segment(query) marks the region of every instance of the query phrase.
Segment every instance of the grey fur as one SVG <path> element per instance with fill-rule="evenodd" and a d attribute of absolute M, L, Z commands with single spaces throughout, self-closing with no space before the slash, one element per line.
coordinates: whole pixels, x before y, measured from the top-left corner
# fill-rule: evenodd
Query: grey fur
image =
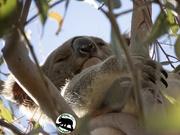
<path fill-rule="evenodd" d="M 59 90 L 61 92 L 63 88 L 66 84 L 68 79 L 69 82 L 65 90 L 64 97 L 67 102 L 80 117 L 88 113 L 90 114 L 94 113 L 106 105 L 111 105 L 115 103 L 111 101 L 113 96 L 109 96 L 106 94 L 109 90 L 117 79 L 124 77 L 129 78 L 127 83 L 131 82 L 129 69 L 125 58 L 120 63 L 117 58 L 113 55 L 112 50 L 110 45 L 101 39 L 94 37 L 82 36 L 72 38 L 51 53 L 45 62 L 42 66 L 42 69 L 44 73 L 54 84 Z M 142 71 L 142 78 L 148 82 L 150 78 L 155 80 L 156 69 L 148 63 L 153 63 L 152 65 L 157 64 L 154 61 L 146 58 L 138 57 L 132 57 L 136 68 L 139 68 L 139 71 Z M 74 41 L 79 38 L 86 39 L 94 45 L 90 53 L 84 52 L 83 56 L 75 49 L 74 45 Z M 116 92 L 116 89 L 119 90 L 122 83 L 115 83 L 118 87 L 112 87 L 115 89 L 114 92 Z M 9 86 L 5 86 L 4 93 L 12 91 L 12 87 L 10 90 Z M 118 96 L 116 94 L 117 103 L 121 102 L 123 100 L 117 100 Z M 122 68 L 121 70 L 119 64 L 123 64 Z M 106 103 L 107 98 L 111 102 Z M 127 87 L 123 85 L 122 89 Z M 121 94 L 120 97 L 124 97 Z"/>

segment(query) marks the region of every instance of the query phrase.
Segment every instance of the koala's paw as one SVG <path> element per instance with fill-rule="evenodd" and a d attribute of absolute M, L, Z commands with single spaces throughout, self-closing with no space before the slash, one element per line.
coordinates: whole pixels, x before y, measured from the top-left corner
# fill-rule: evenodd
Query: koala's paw
<path fill-rule="evenodd" d="M 167 72 L 163 69 L 162 65 L 159 65 L 161 64 L 153 60 L 145 58 L 140 58 L 142 59 L 137 58 L 139 59 L 135 61 L 138 61 L 135 64 L 135 68 L 136 68 L 140 69 L 142 77 L 145 81 L 150 81 L 155 84 L 156 84 L 156 81 L 159 80 L 166 86 L 164 87 L 168 87 L 168 84 L 165 79 L 169 76 L 168 75 Z"/>

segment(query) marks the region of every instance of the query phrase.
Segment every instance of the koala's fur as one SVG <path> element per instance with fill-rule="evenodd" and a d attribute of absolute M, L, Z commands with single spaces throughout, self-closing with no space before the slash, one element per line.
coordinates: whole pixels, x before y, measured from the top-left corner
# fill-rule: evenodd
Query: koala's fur
<path fill-rule="evenodd" d="M 107 94 L 105 94 L 111 90 L 114 92 L 118 91 L 121 88 L 124 93 L 128 91 L 123 89 L 132 89 L 132 85 L 129 73 L 129 69 L 125 58 L 123 58 L 123 61 L 119 62 L 117 58 L 113 55 L 112 50 L 110 45 L 101 39 L 94 37 L 82 36 L 72 38 L 51 53 L 46 60 L 42 67 L 44 73 L 53 83 L 60 91 L 67 102 L 72 108 L 78 116 L 82 117 L 86 114 L 94 114 L 103 108 L 109 106 L 114 112 L 114 110 L 119 112 L 123 111 L 127 113 L 136 113 L 134 101 L 129 110 L 126 108 L 130 107 L 118 108 L 112 101 L 112 97 Z M 17 84 L 12 78 L 11 81 L 6 82 L 4 90 L 2 92 L 6 97 L 8 96 L 19 104 L 31 109 L 35 109 L 37 106 L 25 93 Z M 148 81 L 154 82 L 156 79 L 156 63 L 152 60 L 144 58 L 138 57 L 132 57 L 135 65 L 141 71 L 142 79 Z M 124 86 L 124 82 L 129 84 L 130 87 Z M 162 75 L 162 82 L 167 85 L 165 80 L 164 80 Z M 166 73 L 162 69 L 162 73 L 167 77 Z M 122 69 L 120 68 L 119 63 L 123 64 Z M 121 104 L 121 100 L 119 100 L 117 104 Z M 131 100 L 135 101 L 133 96 L 132 96 Z M 118 96 L 123 97 L 123 94 Z M 117 100 L 119 98 L 114 98 Z M 119 92 L 116 94 L 120 94 Z M 120 80 L 117 82 L 115 81 Z"/>

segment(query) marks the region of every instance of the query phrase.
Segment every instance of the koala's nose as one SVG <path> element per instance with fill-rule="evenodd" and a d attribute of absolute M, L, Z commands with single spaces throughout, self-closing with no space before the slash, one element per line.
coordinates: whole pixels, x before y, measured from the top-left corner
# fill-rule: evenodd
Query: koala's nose
<path fill-rule="evenodd" d="M 81 56 L 85 56 L 95 51 L 96 51 L 96 46 L 94 42 L 87 38 L 85 38 L 79 37 L 81 38 L 76 38 L 73 43 L 73 48 L 75 52 Z"/>

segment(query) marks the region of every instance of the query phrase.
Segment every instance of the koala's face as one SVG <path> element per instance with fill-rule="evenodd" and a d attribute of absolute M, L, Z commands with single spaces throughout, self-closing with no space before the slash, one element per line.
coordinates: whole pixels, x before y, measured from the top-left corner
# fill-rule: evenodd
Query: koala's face
<path fill-rule="evenodd" d="M 103 61 L 112 55 L 112 50 L 109 44 L 108 44 L 104 41 L 101 39 L 94 37 L 83 36 L 79 36 L 71 39 L 66 42 L 58 48 L 51 53 L 47 59 L 42 67 L 42 68 L 44 72 L 47 76 L 55 85 L 58 89 L 65 84 L 66 79 L 72 79 L 75 75 L 79 73 L 83 70 L 91 66 L 99 63 Z"/>

